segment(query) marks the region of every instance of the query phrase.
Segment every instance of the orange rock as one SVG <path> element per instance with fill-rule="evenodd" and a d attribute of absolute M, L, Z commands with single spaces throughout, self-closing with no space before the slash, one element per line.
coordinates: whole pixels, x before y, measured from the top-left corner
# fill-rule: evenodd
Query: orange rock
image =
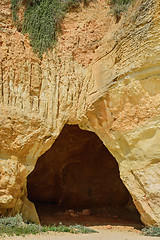
<path fill-rule="evenodd" d="M 87 216 L 91 215 L 90 214 L 90 210 L 89 209 L 85 209 L 82 211 L 82 215 Z"/>
<path fill-rule="evenodd" d="M 112 226 L 111 225 L 107 225 L 106 228 L 108 229 L 112 229 Z"/>

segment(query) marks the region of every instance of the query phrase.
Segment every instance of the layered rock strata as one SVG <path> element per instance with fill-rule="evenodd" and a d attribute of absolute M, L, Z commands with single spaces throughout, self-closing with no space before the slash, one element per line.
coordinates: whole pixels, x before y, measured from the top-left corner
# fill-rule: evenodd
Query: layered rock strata
<path fill-rule="evenodd" d="M 140 213 L 144 224 L 160 224 L 160 148 L 159 144 L 160 132 L 160 88 L 159 84 L 160 76 L 160 6 L 158 0 L 137 0 L 134 5 L 129 8 L 127 13 L 122 16 L 121 20 L 117 23 L 105 1 L 92 2 L 88 8 L 81 8 L 76 12 L 69 13 L 65 18 L 62 29 L 62 33 L 59 37 L 57 46 L 40 60 L 33 52 L 29 42 L 28 37 L 17 31 L 13 24 L 9 0 L 0 0 L 0 33 L 0 161 L 1 169 L 0 190 L 0 204 L 1 214 L 22 211 L 28 216 L 24 208 L 30 213 L 31 206 L 26 199 L 26 177 L 33 169 L 38 158 L 50 148 L 66 123 L 71 124 L 77 124 L 83 129 L 95 132 L 116 159 L 119 165 L 121 178 L 132 196 L 135 205 Z M 14 189 L 18 189 L 16 195 Z"/>

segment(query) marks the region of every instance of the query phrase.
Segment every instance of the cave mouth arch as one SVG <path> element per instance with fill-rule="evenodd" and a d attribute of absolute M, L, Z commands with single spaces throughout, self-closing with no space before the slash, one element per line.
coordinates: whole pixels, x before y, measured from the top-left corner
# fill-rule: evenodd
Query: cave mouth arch
<path fill-rule="evenodd" d="M 103 144 L 96 134 L 88 131 L 82 130 L 76 125 L 65 125 L 60 134 L 50 149 L 39 158 L 34 169 L 27 178 L 27 183 L 28 199 L 35 204 L 41 223 L 50 224 L 46 219 L 48 219 L 52 216 L 46 217 L 52 213 L 57 217 L 53 217 L 52 224 L 60 220 L 57 216 L 56 213 L 60 211 L 63 212 L 63 221 L 64 219 L 64 215 L 67 216 L 67 210 L 71 209 L 73 210 L 68 212 L 69 216 L 75 217 L 80 216 L 84 209 L 89 209 L 88 215 L 92 216 L 93 215 L 100 216 L 102 211 L 104 216 L 106 210 L 110 215 L 114 215 L 120 210 L 124 209 L 128 211 L 128 214 L 133 215 L 137 222 L 139 221 L 140 217 L 133 204 L 129 193 L 120 178 L 118 165 L 115 159 Z M 126 206 L 129 206 L 129 201 L 132 209 L 132 213 Z M 78 218 L 76 220 L 78 223 Z"/>

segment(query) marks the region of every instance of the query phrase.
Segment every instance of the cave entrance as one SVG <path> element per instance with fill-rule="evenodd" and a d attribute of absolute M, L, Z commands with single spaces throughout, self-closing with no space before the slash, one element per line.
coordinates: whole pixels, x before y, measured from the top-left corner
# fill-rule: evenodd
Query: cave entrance
<path fill-rule="evenodd" d="M 27 187 L 29 200 L 33 202 L 35 205 L 42 224 L 50 224 L 62 222 L 65 224 L 75 222 L 86 223 L 88 219 L 90 225 L 95 222 L 101 224 L 114 222 L 122 220 L 123 217 L 125 221 L 139 221 L 140 217 L 133 204 L 129 193 L 120 178 L 119 173 L 118 165 L 115 159 L 103 144 L 96 134 L 88 131 L 82 130 L 76 125 L 65 125 L 59 136 L 49 150 L 39 158 L 33 172 L 28 176 Z"/>

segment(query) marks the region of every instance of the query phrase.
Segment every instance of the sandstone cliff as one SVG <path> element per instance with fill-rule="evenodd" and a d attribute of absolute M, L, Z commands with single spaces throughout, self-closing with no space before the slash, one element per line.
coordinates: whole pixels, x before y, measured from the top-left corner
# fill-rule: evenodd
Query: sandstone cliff
<path fill-rule="evenodd" d="M 1 214 L 22 211 L 27 215 L 33 207 L 26 199 L 26 177 L 33 169 L 38 158 L 51 147 L 65 124 L 77 124 L 83 129 L 95 132 L 116 159 L 119 165 L 121 178 L 131 194 L 136 207 L 140 213 L 142 221 L 146 224 L 160 224 L 160 140 L 160 66 L 160 6 L 158 0 L 137 0 L 135 4 L 128 9 L 128 14 L 124 14 L 118 24 L 110 13 L 110 9 L 105 0 L 100 0 L 91 4 L 86 8 L 80 8 L 78 12 L 68 13 L 64 21 L 62 33 L 54 50 L 44 55 L 41 61 L 33 52 L 28 39 L 28 37 L 17 31 L 13 24 L 9 0 L 0 0 L 0 97 L 0 163 L 1 167 L 0 188 L 0 208 Z"/>

